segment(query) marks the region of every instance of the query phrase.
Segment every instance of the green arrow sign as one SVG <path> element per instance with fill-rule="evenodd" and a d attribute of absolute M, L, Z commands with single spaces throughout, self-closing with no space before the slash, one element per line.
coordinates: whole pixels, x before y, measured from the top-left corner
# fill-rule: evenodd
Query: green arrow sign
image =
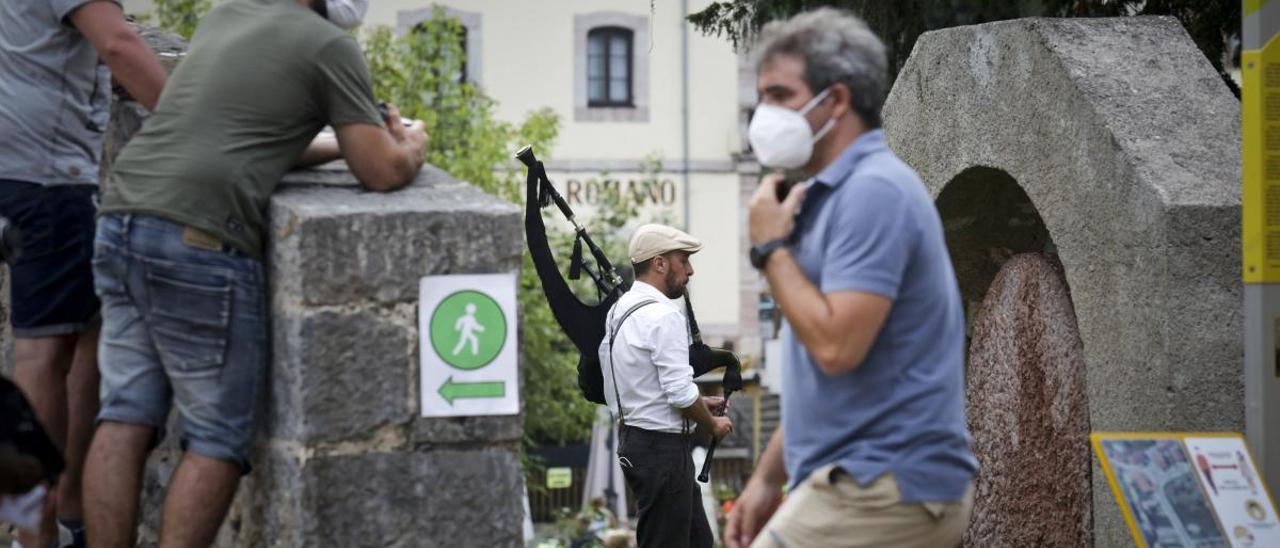
<path fill-rule="evenodd" d="M 451 375 L 439 389 L 440 395 L 452 406 L 454 399 L 467 398 L 501 398 L 505 396 L 505 383 L 500 381 L 478 382 L 453 382 Z"/>

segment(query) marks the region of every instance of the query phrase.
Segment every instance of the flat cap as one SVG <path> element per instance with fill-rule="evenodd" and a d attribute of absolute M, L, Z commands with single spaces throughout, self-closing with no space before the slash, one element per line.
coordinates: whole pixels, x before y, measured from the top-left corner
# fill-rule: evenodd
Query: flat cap
<path fill-rule="evenodd" d="M 701 249 L 703 245 L 701 241 L 686 233 L 675 228 L 658 224 L 646 224 L 637 228 L 631 238 L 628 250 L 630 260 L 634 265 L 671 251 L 687 251 L 694 254 Z"/>

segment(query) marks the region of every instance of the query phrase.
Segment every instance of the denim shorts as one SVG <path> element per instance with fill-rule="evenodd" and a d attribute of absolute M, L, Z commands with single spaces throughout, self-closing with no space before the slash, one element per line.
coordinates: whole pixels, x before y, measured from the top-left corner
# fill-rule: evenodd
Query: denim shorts
<path fill-rule="evenodd" d="M 43 185 L 20 181 L 0 180 L 0 213 L 22 232 L 19 258 L 11 267 L 10 301 L 12 305 L 11 320 L 15 337 L 29 338 L 71 334 L 83 331 L 97 316 L 100 302 L 95 298 L 90 260 L 93 250 L 96 185 Z"/>
<path fill-rule="evenodd" d="M 268 317 L 265 305 L 265 282 L 262 262 L 230 247 L 210 250 L 207 239 L 184 239 L 184 226 L 155 216 L 136 214 L 106 214 L 99 219 L 93 261 L 96 291 L 102 302 L 103 325 L 100 338 L 101 406 L 98 420 L 151 426 L 162 432 L 172 401 L 179 414 L 184 449 L 208 457 L 238 463 L 246 472 L 253 437 L 255 404 L 264 382 L 268 356 Z"/>

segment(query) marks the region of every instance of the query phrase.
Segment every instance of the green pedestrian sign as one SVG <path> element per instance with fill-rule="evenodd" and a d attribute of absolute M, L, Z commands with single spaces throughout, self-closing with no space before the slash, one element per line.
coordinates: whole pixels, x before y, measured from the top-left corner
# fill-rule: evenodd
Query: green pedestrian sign
<path fill-rule="evenodd" d="M 507 322 L 501 308 L 493 298 L 482 292 L 471 290 L 463 290 L 452 294 L 441 301 L 432 314 L 430 324 L 430 337 L 433 349 L 444 362 L 457 369 L 472 370 L 486 366 L 498 355 L 506 340 Z"/>
<path fill-rule="evenodd" d="M 515 314 L 515 296 L 516 278 L 514 274 L 426 276 L 420 282 L 419 314 L 421 415 L 425 417 L 516 414 L 519 410 Z"/>

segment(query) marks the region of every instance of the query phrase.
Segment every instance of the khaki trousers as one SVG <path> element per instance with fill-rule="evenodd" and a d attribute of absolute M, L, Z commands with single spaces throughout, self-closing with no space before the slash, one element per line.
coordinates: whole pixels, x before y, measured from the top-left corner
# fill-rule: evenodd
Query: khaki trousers
<path fill-rule="evenodd" d="M 851 476 L 833 464 L 818 469 L 792 492 L 753 542 L 752 548 L 807 548 L 860 547 L 949 548 L 960 544 L 972 510 L 972 486 L 963 500 L 950 503 L 903 503 L 897 481 L 891 473 L 882 476 L 866 486 L 859 486 Z"/>

